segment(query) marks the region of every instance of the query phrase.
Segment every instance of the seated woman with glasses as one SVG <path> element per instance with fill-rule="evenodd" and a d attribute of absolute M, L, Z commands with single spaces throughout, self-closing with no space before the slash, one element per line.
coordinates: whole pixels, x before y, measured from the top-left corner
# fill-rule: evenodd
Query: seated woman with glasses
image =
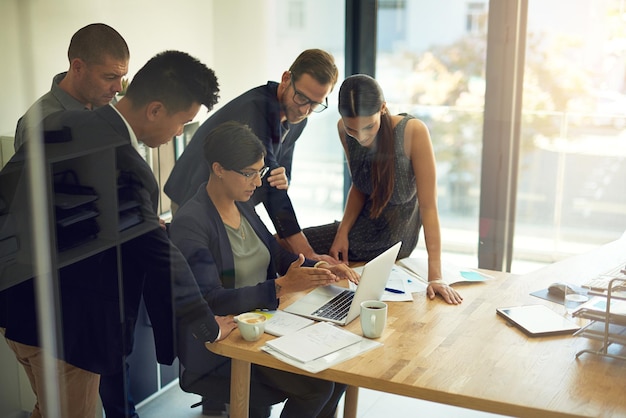
<path fill-rule="evenodd" d="M 358 74 L 346 78 L 339 89 L 339 112 L 341 117 L 337 124 L 339 136 L 349 165 L 352 182 L 341 222 L 304 229 L 304 233 L 315 252 L 332 256 L 341 261 L 369 261 L 397 242 L 402 241 L 399 258 L 408 257 L 415 248 L 423 224 L 428 255 L 428 280 L 427 295 L 431 300 L 439 293 L 448 304 L 461 304 L 462 298 L 457 292 L 442 281 L 441 260 L 441 243 L 436 191 L 435 158 L 428 129 L 423 122 L 405 113 L 391 115 L 387 107 L 382 90 L 377 81 L 368 75 Z"/>
<path fill-rule="evenodd" d="M 334 265 L 305 259 L 303 255 L 292 254 L 282 248 L 248 202 L 268 170 L 264 165 L 265 147 L 248 127 L 237 122 L 232 121 L 221 124 L 208 134 L 204 146 L 204 156 L 210 168 L 209 181 L 201 186 L 195 196 L 179 209 L 171 224 L 170 237 L 186 258 L 209 305 L 216 315 L 230 315 L 258 309 L 276 309 L 283 295 L 333 283 L 343 278 L 358 282 L 359 275 L 344 264 Z M 253 365 L 251 373 L 250 416 L 267 417 L 273 404 L 287 400 L 280 417 L 333 417 L 337 404 L 345 389 L 345 385 Z M 180 384 L 184 391 L 200 394 L 208 399 L 228 402 L 230 382 L 230 359 L 211 353 L 202 345 L 190 340 L 180 342 L 179 356 L 184 370 L 181 375 Z"/>

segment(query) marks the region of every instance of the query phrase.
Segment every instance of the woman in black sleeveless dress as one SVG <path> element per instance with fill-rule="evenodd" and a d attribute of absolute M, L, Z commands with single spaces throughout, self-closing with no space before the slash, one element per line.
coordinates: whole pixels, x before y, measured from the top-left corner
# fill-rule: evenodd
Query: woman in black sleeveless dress
<path fill-rule="evenodd" d="M 385 103 L 382 89 L 372 77 L 360 73 L 349 77 L 342 83 L 339 93 L 339 111 L 342 117 L 338 122 L 338 131 L 349 165 L 352 181 L 343 217 L 340 222 L 309 228 L 302 230 L 317 254 L 328 254 L 341 261 L 369 261 L 397 242 L 403 241 L 398 258 L 408 257 L 415 248 L 422 225 L 428 253 L 429 270 L 427 294 L 432 300 L 438 292 L 448 303 L 457 304 L 463 300 L 456 291 L 443 283 L 441 273 L 441 240 L 437 204 L 435 159 L 428 129 L 423 122 L 407 114 L 390 115 Z"/>

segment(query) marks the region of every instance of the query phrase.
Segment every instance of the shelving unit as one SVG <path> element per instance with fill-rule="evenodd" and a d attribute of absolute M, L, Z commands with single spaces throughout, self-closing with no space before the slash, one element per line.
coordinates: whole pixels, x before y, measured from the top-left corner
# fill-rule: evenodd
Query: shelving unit
<path fill-rule="evenodd" d="M 68 142 L 45 144 L 46 201 L 49 218 L 49 243 L 53 280 L 58 283 L 58 270 L 93 256 L 107 252 L 114 254 L 120 281 L 122 272 L 120 255 L 122 244 L 147 232 L 153 227 L 144 222 L 120 231 L 118 191 L 118 174 L 116 168 L 116 151 L 119 146 L 127 145 L 125 141 L 113 138 L 91 138 L 87 140 L 74 139 Z M 18 154 L 5 165 L 0 172 L 0 215 L 10 213 L 19 247 L 14 256 L 0 258 L 0 292 L 34 277 L 35 267 L 32 253 L 33 233 L 32 211 L 30 202 L 27 160 L 23 154 Z M 57 247 L 54 180 L 55 174 L 68 170 L 75 172 L 81 184 L 93 188 L 99 197 L 94 201 L 98 214 L 94 217 L 100 229 L 95 239 L 60 252 Z M 131 366 L 131 390 L 136 403 L 149 398 L 178 377 L 178 362 L 171 366 L 158 365 L 156 358 L 152 331 L 146 314 L 143 310 L 136 326 L 134 350 L 129 359 Z"/>
<path fill-rule="evenodd" d="M 619 299 L 615 299 L 611 294 L 626 285 L 626 278 L 613 278 L 609 283 L 604 310 L 585 308 L 586 304 L 573 313 L 574 316 L 591 320 L 589 324 L 577 331 L 574 335 L 602 341 L 602 347 L 597 350 L 586 349 L 578 352 L 576 357 L 586 353 L 618 359 L 622 360 L 626 360 L 626 356 L 615 355 L 608 352 L 608 349 L 611 344 L 617 344 L 626 346 L 626 311 L 620 309 L 617 313 L 613 307 L 619 303 L 622 308 L 626 305 L 626 301 Z"/>
<path fill-rule="evenodd" d="M 48 182 L 46 186 L 50 229 L 49 234 L 53 270 L 56 270 L 120 245 L 146 232 L 149 227 L 139 224 L 121 232 L 119 230 L 116 159 L 116 148 L 125 145 L 124 141 L 109 138 L 98 140 L 91 138 L 89 142 L 77 140 L 61 143 L 45 144 L 46 171 Z M 33 277 L 32 252 L 32 223 L 30 217 L 26 160 L 17 156 L 0 171 L 0 196 L 6 205 L 6 212 L 10 213 L 14 219 L 18 242 L 18 250 L 15 258 L 0 264 L 0 291 L 13 286 Z M 62 251 L 57 250 L 56 220 L 55 216 L 53 179 L 56 174 L 68 170 L 75 172 L 81 184 L 92 187 L 99 196 L 95 203 L 99 213 L 95 218 L 99 226 L 97 238 L 75 247 Z"/>

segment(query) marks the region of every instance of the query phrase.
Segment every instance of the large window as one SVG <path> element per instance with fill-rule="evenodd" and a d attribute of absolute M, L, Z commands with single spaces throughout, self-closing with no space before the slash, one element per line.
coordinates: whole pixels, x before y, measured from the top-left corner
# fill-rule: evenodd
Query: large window
<path fill-rule="evenodd" d="M 524 48 L 519 56 L 524 63 L 519 147 L 513 147 L 517 179 L 508 190 L 514 194 L 512 271 L 520 273 L 586 250 L 618 238 L 626 228 L 626 61 L 626 10 L 624 0 L 538 1 L 529 0 Z M 480 209 L 491 204 L 492 192 L 481 189 L 482 166 L 497 163 L 482 160 L 486 81 L 488 1 L 451 0 L 444 2 L 408 0 L 401 2 L 386 2 L 378 11 L 378 32 L 376 74 L 392 110 L 410 112 L 425 121 L 430 129 L 437 159 L 439 204 L 444 252 L 463 254 L 465 265 L 477 265 Z M 514 143 L 513 135 L 496 140 Z"/>
<path fill-rule="evenodd" d="M 551 262 L 619 238 L 626 229 L 626 66 L 626 12 L 624 0 L 580 0 L 573 2 L 563 0 L 529 1 L 523 99 L 514 260 L 533 259 Z"/>

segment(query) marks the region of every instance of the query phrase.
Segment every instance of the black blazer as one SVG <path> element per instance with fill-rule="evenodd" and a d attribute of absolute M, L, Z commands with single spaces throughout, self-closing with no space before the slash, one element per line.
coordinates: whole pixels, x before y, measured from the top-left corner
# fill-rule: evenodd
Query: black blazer
<path fill-rule="evenodd" d="M 198 188 L 194 197 L 178 210 L 170 227 L 170 235 L 172 240 L 187 259 L 202 292 L 214 312 L 219 315 L 231 315 L 257 309 L 277 309 L 279 302 L 276 297 L 274 280 L 278 274 L 285 274 L 291 264 L 298 256 L 283 249 L 250 205 L 246 203 L 236 203 L 242 215 L 246 218 L 257 235 L 269 250 L 271 259 L 266 272 L 266 281 L 253 286 L 235 289 L 235 270 L 233 254 L 225 227 L 216 208 L 206 192 L 206 182 Z M 207 373 L 229 360 L 210 352 L 205 348 L 192 347 L 185 353 L 180 352 L 180 359 L 186 369 L 199 373 Z M 303 266 L 313 266 L 316 261 L 306 259 Z"/>
<path fill-rule="evenodd" d="M 176 332 L 192 333 L 203 341 L 213 341 L 218 335 L 219 327 L 201 294 L 192 273 L 183 256 L 169 240 L 167 234 L 160 226 L 156 212 L 159 192 L 158 186 L 150 168 L 131 145 L 128 130 L 123 120 L 111 106 L 105 106 L 91 112 L 67 111 L 51 115 L 44 121 L 45 129 L 57 129 L 63 125 L 71 128 L 73 141 L 102 141 L 123 139 L 128 144 L 116 148 L 117 171 L 131 175 L 136 181 L 136 194 L 140 197 L 142 214 L 145 222 L 153 227 L 150 231 L 122 245 L 121 252 L 123 277 L 121 281 L 124 299 L 120 305 L 118 294 L 117 254 L 114 248 L 59 270 L 60 322 L 58 332 L 59 357 L 72 364 L 99 374 L 118 373 L 122 368 L 124 356 L 132 350 L 132 336 L 142 294 L 153 328 L 158 362 L 171 365 L 176 355 Z M 36 310 L 32 279 L 5 291 L 4 323 L 7 338 L 26 344 L 38 346 Z"/>

